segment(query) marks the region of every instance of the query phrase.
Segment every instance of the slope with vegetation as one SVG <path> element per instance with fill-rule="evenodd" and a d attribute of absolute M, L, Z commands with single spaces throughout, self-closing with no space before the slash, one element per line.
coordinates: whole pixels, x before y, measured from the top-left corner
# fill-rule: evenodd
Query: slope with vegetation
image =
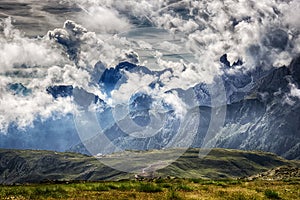
<path fill-rule="evenodd" d="M 130 174 L 118 171 L 102 164 L 100 161 L 93 157 L 85 155 L 73 153 L 62 153 L 47 151 L 21 150 L 3 150 L 0 150 L 0 183 L 4 184 L 53 182 L 54 181 L 64 182 L 69 181 L 90 181 L 113 180 L 130 179 L 134 178 L 134 174 Z M 221 149 L 214 149 L 204 158 L 199 158 L 199 149 L 190 149 L 181 156 L 181 157 L 165 168 L 158 170 L 152 174 L 152 178 L 157 177 L 197 178 L 206 179 L 225 179 L 249 177 L 281 166 L 287 166 L 296 168 L 300 166 L 299 162 L 286 160 L 271 153 Z M 177 151 L 176 148 L 171 150 L 158 150 L 139 152 L 146 156 L 155 154 L 154 155 L 161 158 L 165 155 L 168 155 Z M 110 155 L 110 158 L 116 157 L 116 163 L 118 163 L 118 153 Z M 132 157 L 132 163 L 140 157 Z M 150 161 L 144 165 L 151 165 Z"/>

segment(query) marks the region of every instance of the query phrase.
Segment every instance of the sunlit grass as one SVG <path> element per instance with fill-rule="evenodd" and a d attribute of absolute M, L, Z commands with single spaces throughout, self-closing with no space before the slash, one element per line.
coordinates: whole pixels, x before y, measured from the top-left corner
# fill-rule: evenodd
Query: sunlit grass
<path fill-rule="evenodd" d="M 299 189 L 300 185 L 300 180 L 270 181 L 266 181 L 258 180 L 254 181 L 232 180 L 212 180 L 190 179 L 157 179 L 153 180 L 137 181 L 133 180 L 114 182 L 91 182 L 75 183 L 53 184 L 19 185 L 21 186 L 0 186 L 0 199 L 15 199 L 19 200 L 24 199 L 115 199 L 171 199 L 220 199 L 243 200 L 286 199 L 299 199 L 300 193 Z"/>

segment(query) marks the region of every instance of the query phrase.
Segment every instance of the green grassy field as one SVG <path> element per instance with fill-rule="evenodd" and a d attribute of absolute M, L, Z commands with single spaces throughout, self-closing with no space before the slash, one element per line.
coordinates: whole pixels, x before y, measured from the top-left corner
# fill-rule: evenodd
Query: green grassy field
<path fill-rule="evenodd" d="M 175 199 L 227 199 L 232 200 L 289 199 L 293 200 L 300 199 L 300 178 L 299 161 L 290 161 L 271 153 L 255 151 L 245 151 L 225 149 L 213 149 L 203 158 L 199 158 L 200 149 L 190 149 L 179 158 L 167 167 L 157 170 L 152 176 L 141 176 L 141 174 L 126 173 L 115 170 L 104 165 L 93 157 L 74 153 L 64 153 L 45 151 L 21 150 L 0 150 L 0 199 L 22 200 L 27 199 L 112 199 L 156 199 L 160 200 Z M 179 149 L 139 152 L 131 152 L 132 163 L 136 159 L 135 154 L 142 153 L 146 156 L 154 155 L 159 158 L 166 158 Z M 109 157 L 117 157 L 113 161 L 117 164 L 123 164 L 117 159 L 120 154 L 113 154 Z M 139 177 L 148 177 L 135 180 L 135 174 Z M 151 163 L 144 163 L 146 167 Z"/>
<path fill-rule="evenodd" d="M 235 200 L 260 199 L 289 199 L 293 200 L 300 199 L 300 180 L 293 179 L 278 181 L 257 180 L 253 181 L 237 180 L 218 180 L 218 181 L 198 179 L 157 179 L 153 180 L 147 180 L 141 181 L 129 180 L 114 182 L 85 182 L 77 183 L 41 184 L 10 186 L 0 186 L 0 198 L 3 199 L 87 199 L 165 199 L 229 199 Z"/>
<path fill-rule="evenodd" d="M 104 181 L 102 180 L 116 181 L 122 179 L 130 179 L 134 178 L 134 173 L 130 174 L 116 170 L 106 166 L 93 157 L 85 155 L 73 153 L 65 153 L 46 151 L 22 150 L 12 150 L 0 149 L 0 184 L 7 184 L 9 185 L 17 183 L 23 184 L 28 183 L 37 183 L 53 181 L 76 181 L 80 180 L 89 181 Z M 224 149 L 212 149 L 207 156 L 203 158 L 199 158 L 200 149 L 190 149 L 168 166 L 156 171 L 155 177 L 166 177 L 168 176 L 182 178 L 223 179 L 232 179 L 251 176 L 282 166 L 289 166 L 300 167 L 300 162 L 287 160 L 271 153 L 254 151 L 247 151 Z M 144 167 L 149 166 L 153 161 L 150 156 L 166 161 L 180 149 L 171 149 L 169 150 L 157 150 L 141 152 L 130 152 L 130 162 L 125 163 L 130 163 L 135 164 L 135 160 L 141 159 L 135 154 L 141 154 L 146 157 Z M 124 164 L 118 159 L 119 154 L 114 154 L 109 156 L 116 166 Z"/>

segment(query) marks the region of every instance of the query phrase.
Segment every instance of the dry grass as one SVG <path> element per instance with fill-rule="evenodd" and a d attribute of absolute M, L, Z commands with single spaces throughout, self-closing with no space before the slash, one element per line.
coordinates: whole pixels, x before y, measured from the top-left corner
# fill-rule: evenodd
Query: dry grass
<path fill-rule="evenodd" d="M 0 199 L 15 199 L 19 200 L 28 199 L 80 199 L 84 200 L 95 199 L 163 199 L 201 199 L 206 200 L 217 199 L 240 200 L 248 200 L 279 199 L 289 199 L 293 200 L 300 199 L 300 180 L 274 181 L 259 180 L 253 181 L 244 181 L 228 180 L 216 181 L 196 179 L 175 179 L 171 180 L 167 179 L 159 179 L 161 180 L 143 181 L 130 181 L 86 183 L 56 184 L 23 185 L 21 186 L 0 186 Z"/>

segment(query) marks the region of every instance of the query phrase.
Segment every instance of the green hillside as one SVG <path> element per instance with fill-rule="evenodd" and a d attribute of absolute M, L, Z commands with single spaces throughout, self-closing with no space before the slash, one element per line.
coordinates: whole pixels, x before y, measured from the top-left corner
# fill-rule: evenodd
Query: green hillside
<path fill-rule="evenodd" d="M 85 155 L 73 153 L 65 153 L 46 151 L 24 150 L 10 150 L 2 149 L 0 152 L 0 184 L 28 183 L 35 183 L 59 181 L 92 181 L 109 180 L 134 179 L 134 174 L 129 174 L 121 172 L 106 166 L 93 157 Z M 281 166 L 300 167 L 299 161 L 289 161 L 270 153 L 251 151 L 246 151 L 222 149 L 213 149 L 205 158 L 199 158 L 199 149 L 189 149 L 186 153 L 170 165 L 153 173 L 143 174 L 138 174 L 141 176 L 147 176 L 151 178 L 158 177 L 198 178 L 205 179 L 218 179 L 239 178 L 252 176 Z M 171 150 L 159 150 L 140 152 L 146 156 L 151 155 L 161 158 L 169 155 L 179 150 L 175 149 Z M 118 165 L 118 154 L 111 154 L 110 158 L 116 157 L 115 161 Z M 138 152 L 131 152 L 133 155 Z M 131 158 L 134 162 L 135 157 Z"/>

